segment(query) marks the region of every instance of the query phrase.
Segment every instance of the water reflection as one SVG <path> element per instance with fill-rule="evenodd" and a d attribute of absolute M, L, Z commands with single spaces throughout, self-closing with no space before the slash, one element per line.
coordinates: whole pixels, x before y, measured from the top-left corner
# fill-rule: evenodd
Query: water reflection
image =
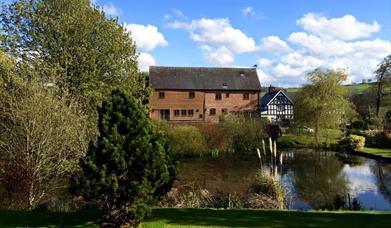
<path fill-rule="evenodd" d="M 343 164 L 336 159 L 333 153 L 317 152 L 319 153 L 304 153 L 298 156 L 294 156 L 294 159 L 288 160 L 285 165 L 286 166 L 281 175 L 289 175 L 289 178 L 283 179 L 286 181 L 291 181 L 294 188 L 292 191 L 299 199 L 306 202 L 311 208 L 318 209 L 332 208 L 335 198 L 339 195 L 347 196 L 348 190 L 348 180 L 345 174 L 341 172 L 343 168 Z"/>
<path fill-rule="evenodd" d="M 269 157 L 263 158 L 262 168 L 269 170 L 271 174 L 279 177 L 292 197 L 289 208 L 302 210 L 315 209 L 333 209 L 340 196 L 346 200 L 346 204 L 351 205 L 352 198 L 357 198 L 360 202 L 363 209 L 371 210 L 391 210 L 391 165 L 362 157 L 330 152 L 322 152 L 303 149 L 298 150 L 283 151 L 275 161 Z M 182 185 L 188 183 L 193 183 L 212 192 L 239 193 L 246 191 L 255 173 L 261 166 L 254 154 L 254 159 L 247 159 L 230 157 L 211 160 L 195 159 L 183 161 L 177 185 Z"/>

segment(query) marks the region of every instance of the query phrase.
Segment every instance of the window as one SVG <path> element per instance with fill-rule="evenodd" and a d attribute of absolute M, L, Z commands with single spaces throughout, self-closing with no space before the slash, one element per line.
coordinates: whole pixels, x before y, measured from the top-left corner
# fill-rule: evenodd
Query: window
<path fill-rule="evenodd" d="M 192 117 L 194 115 L 194 111 L 192 110 L 188 110 L 187 112 L 189 117 L 190 115 Z"/>
<path fill-rule="evenodd" d="M 181 116 L 186 116 L 187 114 L 187 110 L 181 110 Z"/>
<path fill-rule="evenodd" d="M 165 97 L 165 92 L 161 92 L 163 91 L 159 92 L 159 99 L 164 99 Z"/>
<path fill-rule="evenodd" d="M 174 110 L 174 116 L 179 116 L 180 114 L 180 110 Z"/>
<path fill-rule="evenodd" d="M 189 92 L 189 99 L 194 99 L 195 97 L 195 92 Z"/>
<path fill-rule="evenodd" d="M 215 100 L 221 100 L 222 98 L 222 97 L 221 93 L 216 93 L 215 96 Z"/>
<path fill-rule="evenodd" d="M 227 109 L 225 108 L 222 109 L 222 114 L 227 114 Z"/>
<path fill-rule="evenodd" d="M 244 93 L 243 96 L 243 100 L 249 100 L 249 94 L 248 93 Z"/>
<path fill-rule="evenodd" d="M 216 109 L 212 108 L 210 110 L 210 115 L 212 116 L 216 115 Z"/>
<path fill-rule="evenodd" d="M 226 98 L 229 98 L 229 95 L 231 94 L 227 93 L 226 94 Z"/>
<path fill-rule="evenodd" d="M 277 105 L 276 107 L 277 111 L 281 112 L 285 111 L 285 105 Z"/>

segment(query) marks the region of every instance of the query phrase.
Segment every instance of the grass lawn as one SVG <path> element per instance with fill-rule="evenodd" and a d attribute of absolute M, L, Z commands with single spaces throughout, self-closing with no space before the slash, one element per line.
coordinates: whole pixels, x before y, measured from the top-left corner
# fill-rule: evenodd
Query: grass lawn
<path fill-rule="evenodd" d="M 152 214 L 145 222 L 142 227 L 152 228 L 169 227 L 301 227 L 305 226 L 318 227 L 391 227 L 391 213 L 375 212 L 309 212 L 287 211 L 236 210 L 189 209 L 154 209 Z M 57 213 L 33 212 L 9 211 L 0 211 L 0 227 L 98 227 L 92 221 L 96 220 L 99 216 L 98 212 Z"/>
<path fill-rule="evenodd" d="M 313 135 L 297 134 L 283 134 L 277 141 L 280 147 L 285 148 L 294 148 L 307 147 L 311 147 L 315 146 L 315 140 Z M 319 137 L 319 143 L 333 144 L 337 144 L 337 139 L 334 137 Z"/>
<path fill-rule="evenodd" d="M 387 157 L 391 158 L 391 149 L 389 148 L 374 148 L 366 147 L 361 151 L 364 152 L 369 153 L 385 157 Z"/>

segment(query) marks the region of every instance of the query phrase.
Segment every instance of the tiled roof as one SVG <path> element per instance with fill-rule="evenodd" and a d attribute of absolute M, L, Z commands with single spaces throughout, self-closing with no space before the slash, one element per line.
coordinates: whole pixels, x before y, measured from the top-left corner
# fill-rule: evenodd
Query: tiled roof
<path fill-rule="evenodd" d="M 255 68 L 223 68 L 201 67 L 173 67 L 151 66 L 149 72 L 149 76 L 151 85 L 154 89 L 203 90 L 237 90 L 260 91 L 261 87 L 256 70 Z"/>

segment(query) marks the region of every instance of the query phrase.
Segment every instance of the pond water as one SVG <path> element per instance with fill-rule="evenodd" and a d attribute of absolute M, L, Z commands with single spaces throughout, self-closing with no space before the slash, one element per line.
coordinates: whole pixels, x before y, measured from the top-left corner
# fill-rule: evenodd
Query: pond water
<path fill-rule="evenodd" d="M 264 161 L 261 167 L 280 179 L 289 194 L 287 206 L 290 209 L 304 210 L 325 208 L 329 205 L 334 205 L 337 195 L 343 197 L 347 203 L 355 198 L 360 202 L 362 209 L 370 210 L 391 211 L 391 164 L 363 157 L 333 152 L 321 152 L 308 149 L 298 149 L 281 152 L 276 165 L 271 165 L 269 161 Z M 246 159 L 233 156 L 221 157 L 214 159 L 191 159 L 182 161 L 180 171 L 175 185 L 195 185 L 206 189 L 213 194 L 220 193 L 233 193 L 240 194 L 246 192 L 254 179 L 255 174 L 260 171 L 261 165 L 255 154 L 253 159 Z"/>

